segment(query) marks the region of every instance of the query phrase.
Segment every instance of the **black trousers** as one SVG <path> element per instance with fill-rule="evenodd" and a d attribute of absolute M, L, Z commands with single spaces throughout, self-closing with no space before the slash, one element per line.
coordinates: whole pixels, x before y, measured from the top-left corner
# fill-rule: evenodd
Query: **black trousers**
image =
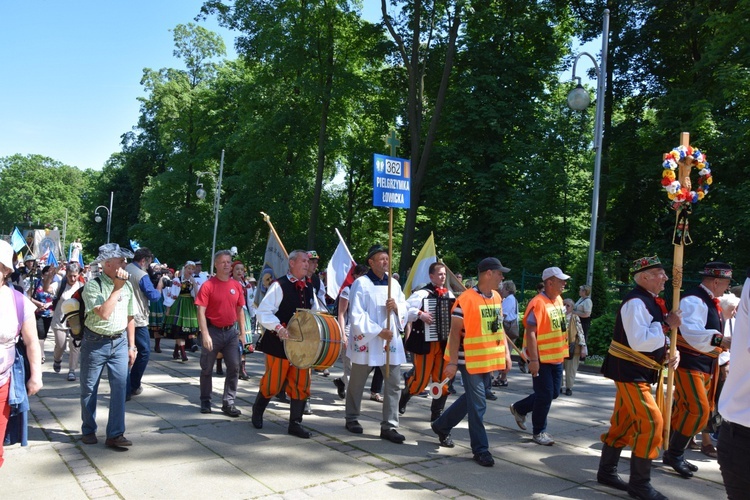
<path fill-rule="evenodd" d="M 724 420 L 720 429 L 719 439 L 717 448 L 718 454 L 718 461 L 727 494 L 730 500 L 746 499 L 750 493 L 750 428 Z"/>

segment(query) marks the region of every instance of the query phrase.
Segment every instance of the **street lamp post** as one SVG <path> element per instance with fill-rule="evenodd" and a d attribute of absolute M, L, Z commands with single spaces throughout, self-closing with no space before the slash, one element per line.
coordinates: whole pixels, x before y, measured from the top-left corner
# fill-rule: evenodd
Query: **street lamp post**
<path fill-rule="evenodd" d="M 223 175 L 223 168 L 225 151 L 222 149 L 220 165 L 220 169 L 214 200 L 214 226 L 212 247 L 211 256 L 211 261 L 209 271 L 209 275 L 213 272 L 214 264 L 214 254 L 215 254 L 220 205 L 221 187 Z M 196 192 L 196 196 L 201 200 L 205 199 L 207 193 L 203 188 L 203 184 L 199 182 L 202 175 L 209 175 L 213 177 L 212 172 L 196 172 L 197 180 L 196 185 L 200 187 Z"/>
<path fill-rule="evenodd" d="M 107 232 L 107 243 L 110 243 L 111 219 L 112 214 L 113 198 L 113 192 L 111 192 L 110 200 L 110 204 L 109 208 L 103 205 L 96 207 L 95 212 L 95 220 L 98 224 L 102 221 L 102 217 L 97 213 L 100 208 L 107 211 L 107 224 L 106 228 Z"/>
<path fill-rule="evenodd" d="M 591 216 L 591 224 L 586 281 L 587 285 L 592 286 L 596 242 L 600 178 L 602 150 L 603 120 L 606 83 L 609 28 L 609 9 L 605 9 L 603 15 L 602 45 L 601 56 L 601 63 L 598 67 L 595 57 L 586 52 L 582 52 L 577 55 L 573 64 L 573 80 L 578 82 L 577 86 L 569 93 L 567 98 L 568 106 L 574 110 L 581 111 L 589 106 L 590 100 L 588 93 L 581 84 L 581 78 L 576 76 L 576 66 L 579 58 L 584 55 L 589 57 L 593 62 L 597 80 L 596 108 L 594 138 L 595 159 Z"/>

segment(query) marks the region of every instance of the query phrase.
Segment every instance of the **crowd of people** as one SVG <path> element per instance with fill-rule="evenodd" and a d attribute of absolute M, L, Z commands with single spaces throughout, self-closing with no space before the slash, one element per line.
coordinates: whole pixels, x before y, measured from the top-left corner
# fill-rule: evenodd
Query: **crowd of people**
<path fill-rule="evenodd" d="M 224 378 L 220 412 L 233 419 L 242 414 L 235 401 L 239 379 L 248 380 L 244 357 L 257 349 L 265 355 L 265 368 L 252 409 L 251 424 L 261 430 L 264 412 L 272 397 L 287 396 L 290 403 L 288 434 L 307 440 L 312 434 L 301 424 L 309 409 L 313 368 L 326 375 L 328 366 L 295 366 L 284 347 L 291 337 L 291 322 L 300 309 L 326 315 L 335 312 L 332 324 L 341 332 L 341 348 L 335 352 L 343 363 L 343 376 L 332 380 L 346 407 L 344 429 L 358 435 L 366 431 L 359 420 L 364 387 L 372 370 L 382 373 L 380 438 L 398 444 L 406 439 L 399 431 L 399 416 L 406 412 L 410 398 L 430 392 L 433 398 L 428 419 L 441 447 L 455 447 L 450 431 L 466 416 L 474 461 L 487 468 L 494 464 L 483 420 L 492 387 L 504 387 L 516 352 L 521 370 L 532 375 L 532 393 L 509 406 L 517 425 L 525 431 L 530 417 L 532 441 L 547 447 L 556 443 L 547 426 L 552 403 L 560 394 L 572 395 L 579 361 L 587 355 L 586 341 L 592 314 L 591 287 L 580 286 L 578 301 L 561 298 L 570 277 L 557 267 L 544 268 L 538 292 L 521 312 L 514 282 L 504 280 L 510 270 L 492 256 L 479 261 L 476 278 L 467 289 L 448 289 L 446 266 L 438 261 L 429 266 L 429 282 L 417 285 L 407 299 L 390 271 L 388 249 L 375 244 L 334 301 L 327 296 L 323 280 L 315 272 L 319 258 L 316 251 L 295 250 L 288 255 L 288 272 L 271 283 L 259 305 L 254 302 L 256 280 L 228 250 L 215 253 L 212 274 L 203 271 L 200 260 L 185 262 L 179 272 L 157 263 L 147 247 L 131 252 L 114 243 L 102 245 L 92 266 L 38 267 L 30 254 L 17 266 L 10 245 L 0 241 L 0 273 L 6 286 L 1 287 L 0 358 L 0 431 L 10 430 L 10 400 L 19 391 L 10 374 L 20 345 L 28 361 L 21 392 L 28 397 L 41 389 L 48 331 L 54 332 L 53 372 L 61 372 L 64 352 L 68 352 L 68 381 L 81 380 L 81 443 L 97 444 L 96 404 L 103 371 L 107 367 L 110 398 L 105 447 L 124 452 L 133 443 L 125 437 L 125 403 L 143 392 L 142 382 L 152 351 L 160 354 L 162 337 L 174 339 L 173 359 L 188 363 L 190 354 L 200 351 L 200 413 L 212 413 L 214 367 Z M 665 447 L 662 461 L 687 479 L 699 468 L 685 459 L 684 452 L 698 434 L 703 453 L 719 459 L 728 492 L 746 492 L 748 476 L 737 468 L 738 440 L 748 439 L 748 405 L 736 399 L 748 391 L 744 373 L 728 370 L 730 345 L 742 341 L 739 358 L 747 358 L 748 292 L 745 286 L 740 298 L 728 292 L 733 268 L 719 261 L 705 264 L 700 285 L 682 294 L 679 309 L 669 312 L 659 295 L 668 278 L 658 257 L 645 257 L 634 262 L 631 269 L 635 285 L 620 306 L 602 373 L 615 382 L 616 394 L 610 429 L 601 438 L 603 445 L 597 480 L 637 498 L 666 498 L 649 484 L 651 463 Z M 665 365 L 675 370 L 675 394 L 669 439 L 662 443 L 664 406 L 652 392 L 652 384 L 661 383 Z M 82 328 L 80 338 L 71 333 L 65 304 L 78 300 Z M 621 450 L 632 447 L 629 482 L 617 474 Z M 446 408 L 453 380 L 458 373 L 465 390 Z M 678 328 L 676 356 L 669 357 L 668 333 Z M 413 368 L 402 374 L 408 355 Z"/>

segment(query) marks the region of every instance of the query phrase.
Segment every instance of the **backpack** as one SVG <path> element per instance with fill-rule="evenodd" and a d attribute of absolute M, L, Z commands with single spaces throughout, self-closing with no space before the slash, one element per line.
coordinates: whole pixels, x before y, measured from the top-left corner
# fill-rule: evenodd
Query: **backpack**
<path fill-rule="evenodd" d="M 63 320 L 70 329 L 70 334 L 75 346 L 78 347 L 82 341 L 85 324 L 86 312 L 85 303 L 82 297 L 82 292 L 85 287 L 79 287 L 73 294 L 70 299 L 65 300 L 61 307 L 63 314 Z M 102 292 L 102 285 L 100 277 L 93 279 L 99 286 L 100 292 Z"/>

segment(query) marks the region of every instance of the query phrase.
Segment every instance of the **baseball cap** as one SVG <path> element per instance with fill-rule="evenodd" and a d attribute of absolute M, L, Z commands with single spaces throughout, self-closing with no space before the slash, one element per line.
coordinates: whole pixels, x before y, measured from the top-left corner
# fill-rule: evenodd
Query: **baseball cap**
<path fill-rule="evenodd" d="M 478 272 L 481 273 L 490 270 L 499 270 L 504 273 L 510 272 L 510 268 L 504 267 L 498 259 L 493 257 L 487 257 L 481 261 L 478 265 Z"/>
<path fill-rule="evenodd" d="M 571 279 L 569 275 L 563 273 L 559 267 L 549 267 L 544 270 L 542 274 L 542 280 L 545 281 L 551 277 L 555 277 L 562 280 L 566 280 Z"/>

